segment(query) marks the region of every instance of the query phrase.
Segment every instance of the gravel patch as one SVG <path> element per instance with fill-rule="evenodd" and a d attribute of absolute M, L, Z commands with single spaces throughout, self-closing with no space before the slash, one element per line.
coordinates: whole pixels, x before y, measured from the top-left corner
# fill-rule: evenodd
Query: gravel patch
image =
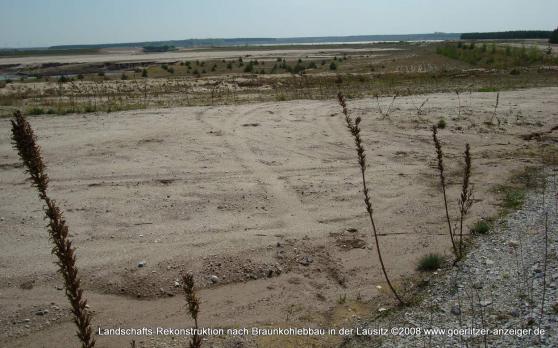
<path fill-rule="evenodd" d="M 355 337 L 345 346 L 421 347 L 558 347 L 558 221 L 557 217 L 558 203 L 557 179 L 558 173 L 556 169 L 547 171 L 545 190 L 539 188 L 527 193 L 523 207 L 498 221 L 488 234 L 478 236 L 466 258 L 450 269 L 433 275 L 427 288 L 427 296 L 420 304 L 367 323 L 359 324 L 360 328 L 377 327 L 390 329 L 394 327 L 408 328 L 407 332 L 400 335 L 389 334 L 376 336 Z M 488 333 L 466 332 L 462 335 L 447 330 L 470 329 L 486 329 Z M 436 334 L 425 332 L 429 329 L 443 329 Z M 546 220 L 549 229 L 544 229 Z M 544 330 L 544 335 L 537 331 Z M 541 311 L 544 296 L 544 307 Z"/>

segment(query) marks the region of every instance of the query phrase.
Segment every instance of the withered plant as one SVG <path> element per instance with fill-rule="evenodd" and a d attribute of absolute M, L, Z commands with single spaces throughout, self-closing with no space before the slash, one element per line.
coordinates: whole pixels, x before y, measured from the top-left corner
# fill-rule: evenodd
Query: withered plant
<path fill-rule="evenodd" d="M 78 329 L 77 335 L 82 343 L 82 348 L 89 348 L 94 347 L 96 341 L 92 338 L 91 317 L 86 308 L 87 302 L 83 294 L 76 264 L 76 253 L 68 234 L 68 229 L 61 210 L 48 195 L 48 184 L 49 180 L 41 154 L 41 151 L 31 126 L 20 111 L 16 111 L 12 122 L 12 142 L 29 175 L 33 185 L 37 188 L 40 198 L 45 204 L 44 210 L 48 222 L 48 230 L 53 246 L 52 252 L 59 259 L 56 263 L 59 267 L 59 271 L 64 278 L 65 294 L 71 305 L 75 323 Z"/>
<path fill-rule="evenodd" d="M 199 307 L 200 301 L 195 291 L 194 286 L 194 278 L 192 273 L 186 273 L 182 275 L 182 286 L 190 315 L 194 322 L 194 327 L 195 331 L 189 345 L 190 348 L 197 348 L 201 347 L 202 339 L 198 332 L 198 321 Z"/>
<path fill-rule="evenodd" d="M 470 184 L 471 168 L 471 164 L 470 145 L 466 143 L 466 149 L 464 153 L 465 163 L 463 177 L 462 191 L 459 199 L 460 213 L 459 252 L 460 258 L 463 254 L 463 225 L 464 219 L 468 212 L 473 202 L 472 196 L 473 194 L 473 190 Z"/>
<path fill-rule="evenodd" d="M 490 124 L 494 124 L 494 119 L 496 118 L 497 114 L 497 110 L 499 105 L 500 93 L 498 92 L 496 96 L 496 99 L 492 116 L 490 122 Z"/>
<path fill-rule="evenodd" d="M 377 103 L 379 113 L 382 115 L 382 119 L 389 118 L 390 114 L 391 114 L 392 108 L 398 96 L 398 94 L 395 94 L 392 99 L 390 104 L 385 112 L 382 109 L 381 104 L 380 106 L 379 96 L 377 93 L 375 96 Z"/>
<path fill-rule="evenodd" d="M 433 140 L 437 157 L 437 165 L 443 197 L 447 224 L 453 250 L 457 260 L 461 259 L 463 256 L 463 228 L 464 220 L 473 202 L 472 194 L 473 195 L 472 186 L 470 182 L 471 172 L 471 164 L 470 145 L 466 143 L 466 148 L 464 154 L 465 165 L 464 167 L 462 189 L 459 201 L 460 215 L 459 224 L 459 241 L 457 245 L 456 239 L 457 227 L 452 228 L 451 219 L 449 213 L 446 189 L 447 184 L 446 183 L 445 170 L 443 160 L 443 152 L 441 144 L 438 138 L 438 129 L 436 126 L 432 126 Z"/>
<path fill-rule="evenodd" d="M 369 217 L 372 229 L 372 234 L 374 238 L 380 264 L 386 281 L 393 294 L 402 305 L 406 304 L 398 294 L 393 286 L 387 273 L 383 259 L 379 242 L 378 234 L 373 216 L 373 210 L 369 191 L 367 185 L 365 173 L 366 171 L 366 156 L 362 141 L 360 134 L 361 130 L 359 126 L 362 118 L 358 117 L 354 120 L 350 117 L 346 103 L 346 99 L 340 92 L 338 95 L 338 101 L 342 109 L 348 129 L 353 137 L 354 141 L 361 173 L 365 206 Z"/>
<path fill-rule="evenodd" d="M 437 166 L 439 174 L 440 181 L 440 185 L 442 190 L 448 229 L 454 253 L 457 258 L 458 256 L 458 250 L 455 241 L 451 221 L 449 214 L 447 197 L 446 190 L 446 185 L 445 170 L 443 160 L 443 152 L 441 144 L 438 138 L 438 128 L 434 125 L 432 128 L 433 139 L 436 151 L 437 157 Z"/>

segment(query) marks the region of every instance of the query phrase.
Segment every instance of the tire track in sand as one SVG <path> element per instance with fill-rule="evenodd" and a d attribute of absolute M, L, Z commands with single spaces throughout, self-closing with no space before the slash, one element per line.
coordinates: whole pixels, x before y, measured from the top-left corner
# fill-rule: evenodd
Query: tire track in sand
<path fill-rule="evenodd" d="M 275 216 L 280 216 L 285 230 L 299 234 L 324 229 L 304 206 L 295 191 L 289 187 L 288 183 L 281 178 L 281 166 L 270 167 L 261 161 L 266 160 L 265 153 L 258 154 L 254 150 L 257 144 L 268 143 L 270 138 L 266 128 L 269 124 L 263 119 L 254 119 L 260 114 L 263 118 L 265 110 L 269 110 L 272 106 L 264 103 L 264 105 L 255 105 L 243 106 L 243 112 L 234 112 L 219 120 L 202 115 L 197 119 L 215 128 L 221 129 L 223 133 L 223 140 L 225 144 L 234 154 L 241 164 L 255 179 L 258 184 L 263 186 L 273 207 Z M 245 127 L 241 125 L 256 122 L 260 123 L 260 127 Z"/>

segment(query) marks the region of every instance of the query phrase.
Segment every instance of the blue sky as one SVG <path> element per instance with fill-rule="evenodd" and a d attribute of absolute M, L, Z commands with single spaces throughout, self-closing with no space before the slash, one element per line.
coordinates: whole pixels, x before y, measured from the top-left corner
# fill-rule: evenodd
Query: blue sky
<path fill-rule="evenodd" d="M 103 0 L 0 0 L 0 47 L 25 47 L 64 44 L 146 41 L 196 38 L 323 36 L 382 34 L 426 33 L 438 31 L 449 32 L 494 31 L 520 29 L 553 29 L 558 26 L 558 0 L 315 0 Z"/>

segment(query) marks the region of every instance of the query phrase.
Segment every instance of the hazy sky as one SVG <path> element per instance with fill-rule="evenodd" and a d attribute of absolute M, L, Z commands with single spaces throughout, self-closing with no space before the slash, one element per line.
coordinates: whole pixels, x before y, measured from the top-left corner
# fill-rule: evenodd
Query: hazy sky
<path fill-rule="evenodd" d="M 558 24 L 558 0 L 321 0 L 95 0 L 0 0 L 0 47 L 25 47 L 64 44 L 123 42 L 200 38 L 323 36 L 424 33 L 439 31 L 448 32 L 492 31 L 520 29 L 554 29 Z"/>

